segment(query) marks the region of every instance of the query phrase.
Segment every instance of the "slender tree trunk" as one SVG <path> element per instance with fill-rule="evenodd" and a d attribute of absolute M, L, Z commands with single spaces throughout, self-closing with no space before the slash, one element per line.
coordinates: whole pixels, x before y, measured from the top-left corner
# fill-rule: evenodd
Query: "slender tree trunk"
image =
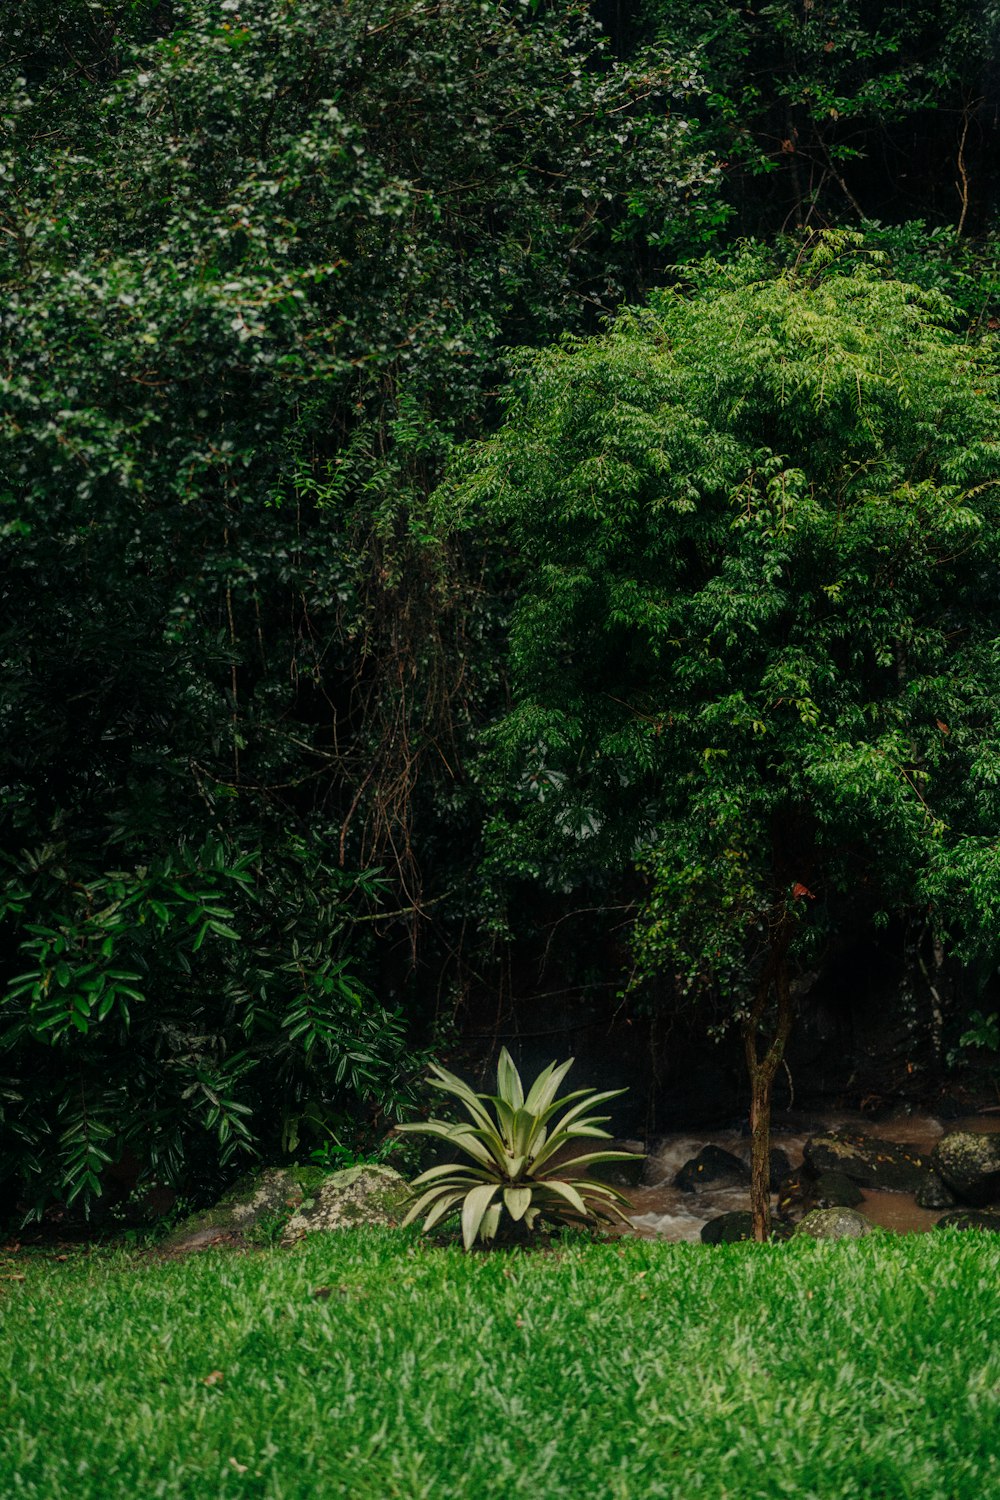
<path fill-rule="evenodd" d="M 750 1085 L 751 1174 L 750 1197 L 754 1241 L 766 1241 L 770 1233 L 770 1144 L 771 1106 L 774 1077 L 783 1058 L 793 1016 L 787 961 L 789 933 L 784 924 L 777 936 L 768 962 L 763 972 L 753 1006 L 743 1025 L 743 1035 Z M 773 987 L 777 1008 L 777 1016 L 774 1033 L 762 1055 L 761 1029 Z"/>

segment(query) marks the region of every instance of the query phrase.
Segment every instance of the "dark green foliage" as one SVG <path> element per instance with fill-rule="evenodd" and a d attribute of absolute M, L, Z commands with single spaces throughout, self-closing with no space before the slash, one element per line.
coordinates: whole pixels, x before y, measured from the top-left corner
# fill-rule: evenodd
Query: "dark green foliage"
<path fill-rule="evenodd" d="M 0 450 L 0 712 L 6 897 L 2 935 L 6 1139 L 2 1162 L 18 1194 L 91 1196 L 103 1161 L 128 1147 L 144 1169 L 173 1177 L 256 1142 L 272 1151 L 297 1116 L 362 1122 L 392 1114 L 400 1097 L 402 961 L 376 975 L 370 938 L 378 902 L 415 920 L 425 880 L 416 853 L 421 812 L 458 775 L 469 672 L 458 562 L 427 516 L 426 498 L 454 433 L 481 422 L 505 340 L 550 334 L 620 300 L 634 273 L 639 216 L 679 228 L 712 173 L 690 154 L 670 105 L 693 86 L 687 65 L 609 63 L 594 25 L 576 10 L 487 5 L 190 0 L 170 5 L 69 5 L 52 32 L 53 8 L 37 0 L 2 16 Z M 448 847 L 447 828 L 423 842 Z"/>
<path fill-rule="evenodd" d="M 483 789 L 467 769 L 476 728 L 505 702 L 506 559 L 478 549 L 428 502 L 455 441 L 490 430 L 507 347 L 582 332 L 723 234 L 865 213 L 885 220 L 871 238 L 907 278 L 955 298 L 954 322 L 978 337 L 997 316 L 996 246 L 964 237 L 990 223 L 994 9 L 833 6 L 690 9 L 663 2 L 616 24 L 611 47 L 586 6 L 344 0 L 25 0 L 0 14 L 0 829 L 0 1066 L 6 1186 L 28 1206 L 54 1194 L 89 1201 L 108 1156 L 187 1185 L 208 1181 L 222 1156 L 292 1147 L 303 1122 L 366 1150 L 406 1098 L 407 1038 L 423 1038 L 450 985 L 484 984 L 482 917 L 499 909 L 471 875 L 481 855 Z M 650 830 L 668 744 L 609 705 L 594 797 L 563 797 L 577 770 L 546 722 L 521 725 L 535 750 L 516 769 L 524 797 L 562 819 L 543 855 L 519 832 L 515 857 L 527 876 L 543 868 L 551 905 L 511 908 L 520 927 L 560 919 L 564 894 L 585 881 L 607 907 L 607 869 L 625 869 Z M 757 447 L 770 450 L 754 484 L 790 483 L 824 457 L 809 431 L 742 433 L 736 458 L 694 402 L 723 485 Z M 644 609 L 655 637 L 659 596 L 640 577 L 614 597 L 616 636 L 592 665 L 628 703 L 648 642 L 616 655 Z M 985 855 L 968 842 L 937 863 L 927 895 L 980 898 Z M 561 610 L 591 567 L 586 517 L 558 516 Z M 986 788 L 985 753 L 956 729 L 934 774 L 957 790 L 974 770 Z M 602 504 L 628 512 L 633 477 L 604 456 Z M 691 864 L 739 905 L 745 865 Z M 734 618 L 724 592 L 706 592 L 698 619 L 715 631 Z M 935 699 L 944 722 L 971 722 L 951 678 Z M 901 183 L 909 130 L 925 196 L 912 203 Z M 599 418 L 581 401 L 579 444 L 602 443 Z M 733 329 L 705 316 L 705 340 L 732 341 Z M 517 654 L 533 631 L 528 601 L 519 612 Z M 609 984 L 601 958 L 586 961 L 587 984 Z M 624 782 L 609 767 L 647 758 Z"/>
<path fill-rule="evenodd" d="M 753 1089 L 754 1189 L 766 1217 L 768 1095 L 791 1028 L 793 974 L 816 964 L 834 934 L 920 907 L 957 952 L 994 954 L 1000 884 L 998 776 L 1000 677 L 1000 452 L 997 360 L 991 348 L 966 343 L 949 330 L 954 311 L 939 295 L 884 278 L 879 265 L 838 265 L 837 250 L 858 245 L 838 233 L 779 273 L 751 250 L 733 265 L 690 268 L 691 291 L 661 294 L 591 342 L 572 341 L 522 358 L 504 429 L 458 468 L 453 502 L 503 529 L 517 558 L 518 601 L 510 634 L 513 706 L 494 731 L 496 804 L 491 860 L 495 871 L 557 883 L 637 863 L 648 883 L 635 938 L 635 980 L 662 974 L 681 992 L 709 992 L 740 1022 Z"/>
<path fill-rule="evenodd" d="M 1000 12 L 994 0 L 978 5 L 969 0 L 882 0 L 777 0 L 761 5 L 646 0 L 648 26 L 666 48 L 692 47 L 707 88 L 698 112 L 700 137 L 723 161 L 731 201 L 743 232 L 769 233 L 871 219 L 904 220 L 916 217 L 980 234 L 997 212 L 998 103 L 1000 99 Z"/>
<path fill-rule="evenodd" d="M 620 321 L 606 338 L 524 357 L 505 432 L 470 455 L 459 498 L 505 524 L 521 562 L 511 658 L 518 705 L 497 731 L 504 774 L 519 782 L 518 846 L 530 850 L 529 829 L 544 831 L 539 857 L 580 864 L 657 846 L 678 876 L 716 891 L 704 912 L 744 909 L 751 927 L 755 871 L 775 866 L 775 895 L 799 877 L 830 901 L 835 888 L 850 891 L 856 859 L 864 849 L 891 903 L 912 891 L 913 873 L 971 858 L 979 833 L 997 826 L 989 762 L 994 742 L 994 536 L 997 524 L 996 372 L 991 357 L 948 333 L 948 305 L 870 272 L 809 263 L 778 276 L 750 257 L 731 269 L 703 266 L 693 296 L 664 296 Z M 705 868 L 687 844 L 688 813 L 705 817 L 716 851 Z"/>
<path fill-rule="evenodd" d="M 654 905 L 641 942 L 651 965 L 670 953 L 681 978 L 711 970 L 719 983 L 744 985 L 743 942 L 784 912 L 808 950 L 822 914 L 852 900 L 875 912 L 923 895 L 962 910 L 965 933 L 990 931 L 995 806 L 997 537 L 1000 491 L 996 366 L 992 354 L 949 333 L 947 304 L 861 266 L 841 272 L 827 244 L 813 258 L 777 275 L 752 255 L 730 268 L 702 267 L 691 295 L 667 294 L 620 320 L 606 337 L 523 357 L 504 432 L 469 455 L 458 501 L 504 525 L 520 560 L 510 662 L 517 704 L 496 731 L 497 754 L 515 793 L 516 817 L 496 829 L 497 854 L 561 879 L 569 868 L 639 855 L 653 876 Z M 695 924 L 677 950 L 682 912 Z"/>

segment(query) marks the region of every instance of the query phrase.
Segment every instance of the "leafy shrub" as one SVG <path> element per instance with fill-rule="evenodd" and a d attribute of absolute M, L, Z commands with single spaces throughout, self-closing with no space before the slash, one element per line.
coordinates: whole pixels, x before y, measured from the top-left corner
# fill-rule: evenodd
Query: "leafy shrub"
<path fill-rule="evenodd" d="M 544 1069 L 525 1096 L 519 1073 L 505 1047 L 497 1064 L 497 1095 L 478 1094 L 454 1074 L 435 1064 L 429 1083 L 460 1101 L 472 1123 L 434 1119 L 400 1125 L 398 1130 L 435 1136 L 472 1159 L 472 1166 L 461 1163 L 438 1165 L 421 1174 L 412 1185 L 416 1197 L 403 1223 L 411 1223 L 425 1213 L 424 1232 L 460 1212 L 464 1246 L 468 1251 L 477 1238 L 488 1243 L 497 1237 L 505 1212 L 514 1227 L 532 1230 L 541 1219 L 553 1222 L 626 1219 L 619 1205 L 628 1201 L 610 1185 L 579 1176 L 583 1169 L 601 1162 L 633 1159 L 633 1153 L 609 1150 L 566 1156 L 568 1144 L 578 1138 L 610 1138 L 600 1125 L 609 1117 L 586 1115 L 586 1111 L 622 1092 L 582 1089 L 561 1098 L 555 1096 L 574 1059 Z M 563 1108 L 564 1115 L 551 1128 L 548 1122 Z"/>
<path fill-rule="evenodd" d="M 145 866 L 69 875 L 65 851 L 54 845 L 8 860 L 0 916 L 11 939 L 13 973 L 0 1006 L 0 1123 L 5 1137 L 0 1174 L 13 1201 L 36 1218 L 53 1199 L 85 1209 L 104 1196 L 108 1171 L 124 1157 L 141 1181 L 159 1179 L 182 1191 L 210 1192 L 233 1162 L 295 1149 L 295 1126 L 302 1116 L 336 1117 L 379 1132 L 413 1103 L 409 1082 L 414 1070 L 399 1017 L 369 993 L 348 944 L 351 903 L 377 897 L 378 879 L 338 872 L 291 839 L 268 856 L 234 857 L 220 839 L 207 839 L 200 849 L 182 849 Z"/>

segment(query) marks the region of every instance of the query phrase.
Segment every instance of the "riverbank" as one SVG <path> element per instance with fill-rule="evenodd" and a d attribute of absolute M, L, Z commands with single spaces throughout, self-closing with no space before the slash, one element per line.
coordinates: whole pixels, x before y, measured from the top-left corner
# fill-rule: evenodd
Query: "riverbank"
<path fill-rule="evenodd" d="M 634 1230 L 646 1236 L 674 1241 L 698 1242 L 705 1223 L 717 1216 L 749 1208 L 748 1186 L 714 1181 L 694 1189 L 677 1185 L 678 1171 L 707 1146 L 715 1147 L 749 1163 L 749 1138 L 744 1126 L 725 1129 L 679 1132 L 660 1137 L 653 1145 L 643 1170 L 642 1184 L 629 1188 Z M 953 1112 L 945 1117 L 928 1110 L 898 1108 L 873 1119 L 853 1110 L 829 1110 L 798 1116 L 777 1112 L 772 1125 L 772 1143 L 793 1176 L 800 1171 L 808 1138 L 831 1133 L 857 1132 L 916 1152 L 929 1160 L 936 1144 L 949 1132 L 1000 1135 L 1000 1115 L 995 1108 L 967 1114 Z M 873 1225 L 900 1233 L 926 1232 L 935 1228 L 944 1208 L 929 1209 L 916 1204 L 913 1191 L 884 1191 L 864 1186 L 860 1191 L 859 1210 Z M 777 1213 L 781 1194 L 776 1191 L 771 1204 Z"/>
<path fill-rule="evenodd" d="M 568 1237 L 550 1251 L 466 1256 L 397 1230 L 316 1235 L 292 1251 L 205 1253 L 180 1260 L 92 1252 L 65 1261 L 8 1255 L 0 1269 L 0 1371 L 6 1403 L 0 1428 L 0 1493 L 25 1500 L 116 1500 L 120 1497 L 390 1500 L 451 1500 L 500 1495 L 509 1500 L 647 1499 L 838 1500 L 977 1500 L 1000 1489 L 1000 1235 L 949 1232 L 831 1244 L 702 1246 Z"/>

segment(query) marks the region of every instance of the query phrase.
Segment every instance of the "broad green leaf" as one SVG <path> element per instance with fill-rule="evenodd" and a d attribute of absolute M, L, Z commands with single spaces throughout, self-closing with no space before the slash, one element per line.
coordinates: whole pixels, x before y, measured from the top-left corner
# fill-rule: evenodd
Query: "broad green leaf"
<path fill-rule="evenodd" d="M 442 1194 L 427 1215 L 423 1228 L 423 1232 L 427 1233 L 439 1222 L 458 1207 L 465 1196 L 461 1192 Z"/>
<path fill-rule="evenodd" d="M 410 1205 L 402 1222 L 404 1227 L 413 1222 L 423 1213 L 433 1205 L 438 1204 L 445 1200 L 451 1199 L 458 1203 L 464 1196 L 464 1188 L 439 1183 L 428 1191 L 422 1194 Z"/>
<path fill-rule="evenodd" d="M 434 1076 L 430 1081 L 433 1086 L 450 1093 L 459 1100 L 476 1123 L 486 1128 L 495 1128 L 486 1109 L 480 1101 L 480 1097 L 471 1088 L 455 1075 L 437 1064 L 432 1064 L 431 1069 Z"/>
<path fill-rule="evenodd" d="M 470 1155 L 485 1165 L 494 1159 L 472 1127 L 435 1120 L 423 1122 L 402 1123 L 395 1127 L 398 1133 L 421 1134 L 439 1138 Z"/>
<path fill-rule="evenodd" d="M 515 1149 L 515 1119 L 516 1111 L 499 1095 L 489 1097 L 496 1111 L 502 1137 L 508 1149 Z"/>
<path fill-rule="evenodd" d="M 587 1217 L 589 1213 L 586 1203 L 575 1185 L 559 1179 L 553 1179 L 540 1184 L 538 1190 L 557 1197 L 564 1200 L 582 1216 Z"/>
<path fill-rule="evenodd" d="M 483 1218 L 500 1188 L 495 1183 L 474 1187 L 466 1196 L 462 1208 L 462 1229 L 464 1248 L 469 1251 L 476 1238 Z"/>
<path fill-rule="evenodd" d="M 550 1064 L 536 1079 L 530 1089 L 524 1106 L 537 1116 L 542 1114 L 555 1098 L 560 1085 L 573 1065 L 575 1059 L 571 1058 L 557 1067 L 555 1063 Z"/>
<path fill-rule="evenodd" d="M 507 1049 L 503 1047 L 500 1053 L 497 1066 L 497 1083 L 499 1096 L 515 1111 L 519 1110 L 524 1102 L 524 1096 L 520 1076 Z"/>
<path fill-rule="evenodd" d="M 501 1207 L 500 1203 L 495 1203 L 486 1211 L 481 1223 L 479 1233 L 484 1242 L 488 1243 L 495 1239 L 499 1226 L 501 1214 Z"/>
<path fill-rule="evenodd" d="M 515 1154 L 523 1156 L 527 1154 L 537 1123 L 537 1117 L 525 1108 L 520 1108 L 515 1112 L 512 1122 L 512 1143 Z"/>
<path fill-rule="evenodd" d="M 608 1139 L 609 1135 L 605 1130 L 583 1126 L 579 1130 L 555 1132 L 550 1136 L 545 1144 L 536 1154 L 532 1170 L 536 1173 L 566 1146 L 570 1140 L 582 1137 Z"/>
<path fill-rule="evenodd" d="M 516 1222 L 523 1218 L 530 1207 L 532 1202 L 532 1189 L 528 1187 L 510 1187 L 504 1189 L 503 1197 L 505 1205 L 512 1219 Z"/>
<path fill-rule="evenodd" d="M 414 1179 L 413 1187 L 421 1186 L 441 1178 L 450 1177 L 457 1182 L 464 1181 L 471 1185 L 480 1182 L 493 1180 L 493 1174 L 485 1170 L 463 1164 L 442 1164 L 431 1167 Z"/>
<path fill-rule="evenodd" d="M 642 1154 L 622 1151 L 603 1151 L 589 1153 L 565 1159 L 560 1165 L 560 1171 L 577 1170 L 598 1163 L 617 1161 L 635 1161 L 644 1159 Z"/>

